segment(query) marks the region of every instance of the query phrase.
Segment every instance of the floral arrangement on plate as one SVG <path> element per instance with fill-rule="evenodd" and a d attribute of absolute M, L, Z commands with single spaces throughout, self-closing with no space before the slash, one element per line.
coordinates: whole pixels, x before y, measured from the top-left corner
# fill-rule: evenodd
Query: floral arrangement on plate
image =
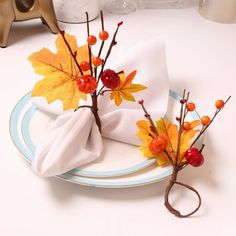
<path fill-rule="evenodd" d="M 117 106 L 121 104 L 123 100 L 134 102 L 135 100 L 134 93 L 144 90 L 146 87 L 142 85 L 133 83 L 137 71 L 135 70 L 126 76 L 123 71 L 117 72 L 109 68 L 105 69 L 106 64 L 112 51 L 113 47 L 117 44 L 116 39 L 117 33 L 123 22 L 119 22 L 111 40 L 108 50 L 104 59 L 101 58 L 101 54 L 104 48 L 105 43 L 109 37 L 109 33 L 105 30 L 103 16 L 101 11 L 101 17 L 102 29 L 98 36 L 101 42 L 98 55 L 94 56 L 92 52 L 93 47 L 97 44 L 97 37 L 91 34 L 90 34 L 88 13 L 86 13 L 87 19 L 87 44 L 77 48 L 77 45 L 75 37 L 68 34 L 61 30 L 56 42 L 57 50 L 57 55 L 45 48 L 38 52 L 31 55 L 29 59 L 37 73 L 44 76 L 44 79 L 38 82 L 35 86 L 32 92 L 32 96 L 42 96 L 46 98 L 48 103 L 50 103 L 58 99 L 62 101 L 64 110 L 73 109 L 77 110 L 85 107 L 90 108 L 94 115 L 100 131 L 101 131 L 101 122 L 98 113 L 98 97 L 104 95 L 104 93 L 110 92 L 110 99 L 114 101 Z M 80 99 L 87 100 L 87 93 L 91 95 L 92 105 L 78 106 Z"/>
<path fill-rule="evenodd" d="M 44 76 L 42 80 L 37 82 L 32 92 L 32 96 L 41 96 L 46 98 L 48 103 L 50 103 L 58 99 L 62 101 L 64 110 L 72 109 L 76 112 L 82 108 L 90 109 L 95 119 L 98 130 L 101 134 L 102 128 L 101 120 L 99 116 L 99 102 L 98 98 L 106 93 L 110 94 L 109 99 L 114 102 L 116 106 L 120 106 L 123 101 L 135 102 L 136 100 L 132 93 L 139 92 L 147 88 L 143 85 L 133 83 L 136 73 L 136 69 L 127 75 L 122 71 L 115 71 L 110 68 L 106 68 L 107 62 L 114 46 L 117 44 L 116 37 L 119 30 L 123 22 L 118 23 L 105 56 L 101 58 L 105 42 L 109 39 L 109 34 L 105 29 L 102 11 L 101 14 L 101 23 L 102 29 L 99 34 L 100 44 L 98 55 L 93 56 L 93 47 L 98 43 L 97 36 L 90 34 L 89 21 L 89 17 L 86 13 L 87 23 L 87 44 L 78 48 L 75 37 L 67 34 L 62 29 L 56 41 L 57 50 L 56 54 L 45 48 L 38 52 L 32 54 L 29 59 L 37 73 Z M 189 94 L 184 90 L 182 98 L 180 101 L 180 114 L 176 119 L 178 123 L 177 125 L 165 118 L 161 118 L 155 123 L 146 108 L 143 100 L 138 101 L 144 113 L 146 120 L 141 120 L 137 121 L 138 132 L 137 135 L 143 141 L 143 145 L 139 147 L 145 157 L 150 158 L 156 158 L 158 166 L 172 165 L 173 172 L 165 193 L 165 206 L 170 212 L 178 217 L 187 217 L 192 215 L 200 208 L 201 202 L 201 198 L 196 189 L 184 183 L 177 181 L 177 175 L 183 168 L 189 165 L 196 167 L 200 166 L 204 163 L 204 158 L 202 152 L 205 145 L 203 143 L 200 149 L 194 145 L 205 132 L 228 101 L 230 97 L 224 101 L 218 99 L 215 104 L 216 110 L 212 118 L 208 116 L 203 116 L 200 120 L 196 120 L 189 122 L 185 119 L 188 113 L 195 111 L 195 104 L 189 101 Z M 171 205 L 169 201 L 169 195 L 172 189 L 175 184 L 180 185 L 194 192 L 198 198 L 198 205 L 195 210 L 185 215 L 182 214 Z M 88 93 L 91 98 L 91 104 L 79 105 L 81 99 L 86 100 Z"/>

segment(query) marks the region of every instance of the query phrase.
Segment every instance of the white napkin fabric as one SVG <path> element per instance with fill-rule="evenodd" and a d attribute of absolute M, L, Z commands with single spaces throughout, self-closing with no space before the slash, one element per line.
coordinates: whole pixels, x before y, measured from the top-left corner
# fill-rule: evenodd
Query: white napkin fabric
<path fill-rule="evenodd" d="M 98 158 L 102 152 L 103 148 L 101 135 L 98 129 L 92 112 L 87 107 L 74 112 L 68 112 L 60 114 L 37 147 L 34 159 L 32 165 L 34 172 L 41 176 L 47 177 L 61 174 L 80 166 L 91 162 Z M 159 39 L 154 39 L 146 43 L 142 42 L 125 51 L 116 66 L 112 67 L 116 71 L 125 70 L 126 76 L 136 68 L 138 70 L 133 82 L 147 86 L 146 90 L 138 92 L 134 94 L 136 100 L 143 99 L 146 107 L 153 118 L 155 120 L 165 115 L 168 106 L 169 86 L 167 70 L 166 66 L 165 49 L 163 41 Z M 144 119 L 144 114 L 140 105 L 136 102 L 131 102 L 125 101 L 118 107 L 115 106 L 114 102 L 109 99 L 109 92 L 103 96 L 100 96 L 98 101 L 99 107 L 99 115 L 101 119 L 102 127 L 102 136 L 119 141 L 135 145 L 140 145 L 140 142 L 136 135 L 137 130 L 136 123 L 139 119 Z M 41 109 L 50 112 L 59 114 L 58 105 L 57 101 L 53 104 L 46 104 L 43 98 L 34 98 L 33 103 Z"/>

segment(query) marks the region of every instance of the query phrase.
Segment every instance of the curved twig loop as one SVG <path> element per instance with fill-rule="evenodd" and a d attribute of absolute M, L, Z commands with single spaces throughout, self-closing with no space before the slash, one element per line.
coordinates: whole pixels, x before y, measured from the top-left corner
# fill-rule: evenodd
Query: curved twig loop
<path fill-rule="evenodd" d="M 197 190 L 190 186 L 186 184 L 176 181 L 170 181 L 170 182 L 166 189 L 165 198 L 165 205 L 168 210 L 173 214 L 178 217 L 183 218 L 184 218 L 188 217 L 192 215 L 199 210 L 199 209 L 201 205 L 201 197 Z M 179 212 L 181 211 L 179 211 L 172 207 L 172 206 L 169 201 L 169 195 L 172 189 L 172 187 L 176 184 L 182 186 L 188 189 L 196 194 L 198 198 L 198 203 L 197 207 L 193 211 L 189 213 L 184 215 Z"/>

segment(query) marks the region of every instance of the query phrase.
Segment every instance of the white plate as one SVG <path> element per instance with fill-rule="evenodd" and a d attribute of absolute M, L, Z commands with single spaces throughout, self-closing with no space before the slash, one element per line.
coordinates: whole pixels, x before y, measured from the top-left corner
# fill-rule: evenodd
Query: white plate
<path fill-rule="evenodd" d="M 97 161 L 81 168 L 77 168 L 65 174 L 58 176 L 61 179 L 75 183 L 92 186 L 103 187 L 128 187 L 146 184 L 161 180 L 171 174 L 173 168 L 169 167 L 162 168 L 156 165 L 155 159 L 145 159 L 140 151 L 134 146 L 106 139 L 104 139 L 104 146 L 105 148 L 103 156 Z M 30 103 L 31 96 L 28 92 L 17 104 L 12 113 L 10 121 L 10 133 L 13 141 L 18 149 L 23 155 L 27 161 L 31 162 L 34 155 L 35 145 L 40 137 L 55 118 L 56 117 L 40 111 Z M 170 97 L 167 115 L 174 118 L 179 111 L 179 102 L 180 97 L 174 92 L 170 90 Z M 189 118 L 191 120 L 199 119 L 197 112 L 192 112 Z"/>

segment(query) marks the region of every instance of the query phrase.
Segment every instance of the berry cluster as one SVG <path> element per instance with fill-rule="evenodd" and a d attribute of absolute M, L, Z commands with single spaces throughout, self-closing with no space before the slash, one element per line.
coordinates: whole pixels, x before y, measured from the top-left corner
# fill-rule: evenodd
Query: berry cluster
<path fill-rule="evenodd" d="M 201 152 L 202 152 L 202 148 L 201 150 L 197 150 L 199 149 L 195 147 L 191 147 L 186 151 L 185 156 L 187 163 L 195 167 L 197 167 L 201 166 L 204 162 L 204 158 Z M 211 123 L 214 120 L 207 116 L 202 116 L 200 120 L 203 128 L 199 135 L 201 135 Z M 215 102 L 216 112 L 217 113 L 224 107 L 225 103 L 223 100 L 218 100 Z M 195 103 L 189 102 L 186 106 L 187 111 L 190 112 L 195 111 L 196 107 Z M 183 125 L 183 130 L 190 130 L 191 128 L 191 124 L 188 122 L 184 122 Z M 192 145 L 196 143 L 196 141 L 194 141 Z M 181 104 L 185 104 L 181 101 L 180 102 Z M 214 115 L 213 118 L 215 117 Z M 198 138 L 201 136 L 197 137 Z"/>
<path fill-rule="evenodd" d="M 101 10 L 101 21 L 102 29 L 98 36 L 101 42 L 99 51 L 97 56 L 92 55 L 92 49 L 98 42 L 98 38 L 94 35 L 90 34 L 89 23 L 89 17 L 86 11 L 87 25 L 87 40 L 89 59 L 88 61 L 83 61 L 79 63 L 77 56 L 77 51 L 73 52 L 71 47 L 65 36 L 65 31 L 61 30 L 60 29 L 60 33 L 80 73 L 75 79 L 76 79 L 79 91 L 80 91 L 86 94 L 91 94 L 92 104 L 93 105 L 85 107 L 90 107 L 92 112 L 94 113 L 95 119 L 100 131 L 101 131 L 101 122 L 98 113 L 98 105 L 97 100 L 98 96 L 103 94 L 108 91 L 113 91 L 117 88 L 120 83 L 120 78 L 118 73 L 111 69 L 104 69 L 113 47 L 117 44 L 116 40 L 116 36 L 120 27 L 124 22 L 119 22 L 111 40 L 110 45 L 104 57 L 104 59 L 101 57 L 105 42 L 109 39 L 109 33 L 104 29 L 104 25 L 103 14 Z M 98 92 L 97 91 L 100 81 L 102 82 L 102 86 Z M 76 110 L 80 108 L 79 106 Z M 100 70 L 98 74 L 99 68 Z"/>
<path fill-rule="evenodd" d="M 91 51 L 93 46 L 97 44 L 98 41 L 96 36 L 94 35 L 89 34 L 89 28 L 87 23 L 88 32 L 87 41 L 87 42 L 89 49 L 90 56 L 89 61 L 83 61 L 79 64 L 80 70 L 81 68 L 82 74 L 78 77 L 77 81 L 79 90 L 84 93 L 89 94 L 93 94 L 96 90 L 98 86 L 98 82 L 101 80 L 103 84 L 103 87 L 113 90 L 118 86 L 120 82 L 120 78 L 117 73 L 113 70 L 109 69 L 104 70 L 104 67 L 107 59 L 113 46 L 116 45 L 115 37 L 119 27 L 121 26 L 123 22 L 118 23 L 117 31 L 115 33 L 111 43 L 110 47 L 106 56 L 105 59 L 101 59 L 101 54 L 105 41 L 109 39 L 109 33 L 105 30 L 104 29 L 104 25 L 102 12 L 101 11 L 102 27 L 102 32 L 101 30 L 98 36 L 101 41 L 102 41 L 98 55 L 93 57 L 91 55 Z M 88 76 L 83 74 L 83 72 L 85 72 L 89 71 L 90 69 L 90 76 L 88 80 Z M 98 67 L 101 67 L 101 71 L 97 77 L 97 71 Z M 93 75 L 93 71 L 95 72 Z M 93 82 L 96 81 L 96 83 Z"/>

